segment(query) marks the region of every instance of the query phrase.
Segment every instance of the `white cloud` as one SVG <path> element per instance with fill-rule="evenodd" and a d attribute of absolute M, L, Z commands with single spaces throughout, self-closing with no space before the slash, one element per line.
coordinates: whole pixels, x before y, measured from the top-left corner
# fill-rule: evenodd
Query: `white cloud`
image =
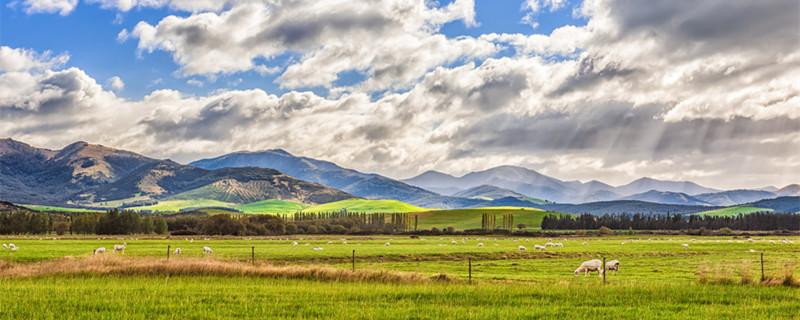
<path fill-rule="evenodd" d="M 548 7 L 551 12 L 561 8 L 566 4 L 567 0 L 525 0 L 522 5 L 521 11 L 527 11 L 521 22 L 529 25 L 534 28 L 538 28 L 538 23 L 536 19 L 539 13 L 543 8 Z"/>
<path fill-rule="evenodd" d="M 459 19 L 469 25 L 474 24 L 474 4 L 469 0 L 458 0 L 442 8 L 428 7 L 425 2 L 413 0 L 386 0 L 375 3 L 343 1 L 278 1 L 271 5 L 260 3 L 237 3 L 229 10 L 218 13 L 199 13 L 186 18 L 171 16 L 163 19 L 155 26 L 141 21 L 130 34 L 139 39 L 139 50 L 148 51 L 163 50 L 171 53 L 185 75 L 202 75 L 227 74 L 251 70 L 274 72 L 280 70 L 253 63 L 258 58 L 269 59 L 288 52 L 299 52 L 303 55 L 297 62 L 289 66 L 279 79 L 282 86 L 288 88 L 319 86 L 330 87 L 342 71 L 360 71 L 370 76 L 361 88 L 369 90 L 409 86 L 431 69 L 461 59 L 484 57 L 496 52 L 496 47 L 490 42 L 465 37 L 450 39 L 435 33 L 442 24 Z"/>
<path fill-rule="evenodd" d="M 123 89 L 124 87 L 124 83 L 119 76 L 115 76 L 108 79 L 107 78 L 106 84 L 106 88 L 108 88 L 112 90 L 113 91 L 117 92 Z"/>
<path fill-rule="evenodd" d="M 204 86 L 204 82 L 201 81 L 196 79 L 189 79 L 188 81 L 187 79 L 187 84 L 192 85 L 198 87 L 202 87 Z"/>
<path fill-rule="evenodd" d="M 22 4 L 24 10 L 27 14 L 44 13 L 58 13 L 63 16 L 69 15 L 74 9 L 77 6 L 78 0 L 25 0 Z"/>
<path fill-rule="evenodd" d="M 0 49 L 0 72 L 9 72 L 35 70 L 41 70 L 62 67 L 69 59 L 69 55 L 65 53 L 55 56 L 49 51 L 39 54 L 33 50 L 21 48 L 14 48 L 3 46 Z"/>

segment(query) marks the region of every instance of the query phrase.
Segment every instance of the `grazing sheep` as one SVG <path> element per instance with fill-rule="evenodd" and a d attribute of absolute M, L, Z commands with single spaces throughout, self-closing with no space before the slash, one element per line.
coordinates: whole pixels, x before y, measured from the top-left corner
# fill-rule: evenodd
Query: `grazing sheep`
<path fill-rule="evenodd" d="M 93 256 L 100 253 L 104 253 L 106 252 L 106 248 L 105 247 L 101 247 L 93 251 Z"/>
<path fill-rule="evenodd" d="M 8 248 L 7 244 L 3 243 L 2 246 L 3 249 L 8 249 Z"/>
<path fill-rule="evenodd" d="M 546 251 L 546 247 L 544 246 L 538 245 L 534 245 L 534 248 L 535 250 Z"/>
<path fill-rule="evenodd" d="M 204 247 L 203 248 L 203 252 L 204 254 L 208 253 L 213 254 L 213 252 L 211 248 L 206 246 Z"/>
<path fill-rule="evenodd" d="M 384 244 L 384 246 L 388 246 L 387 247 L 392 245 L 388 242 Z"/>
<path fill-rule="evenodd" d="M 189 243 L 193 242 L 193 238 L 189 240 L 191 242 Z"/>
<path fill-rule="evenodd" d="M 296 246 L 297 248 L 298 244 L 297 242 L 293 242 L 292 244 L 295 248 Z"/>
<path fill-rule="evenodd" d="M 9 243 L 8 248 L 14 250 L 12 249 L 16 247 L 13 243 Z"/>
<path fill-rule="evenodd" d="M 626 243 L 627 242 L 622 242 L 621 245 L 625 245 Z"/>
<path fill-rule="evenodd" d="M 180 248 L 176 248 L 174 251 L 174 255 L 178 255 L 181 254 L 181 250 Z"/>
<path fill-rule="evenodd" d="M 465 244 L 465 241 L 464 240 L 460 241 L 463 243 L 461 244 Z"/>
<path fill-rule="evenodd" d="M 453 245 L 457 245 L 458 243 L 455 241 L 451 241 L 452 246 Z"/>
<path fill-rule="evenodd" d="M 123 255 L 127 244 L 128 243 L 124 242 L 123 245 L 114 245 L 114 251 L 121 251 Z"/>
<path fill-rule="evenodd" d="M 483 247 L 483 243 L 479 243 L 478 242 L 477 247 Z"/>
<path fill-rule="evenodd" d="M 685 249 L 688 249 L 689 247 L 689 245 L 684 243 L 683 245 L 682 243 L 682 247 Z"/>
<path fill-rule="evenodd" d="M 492 244 L 495 246 L 499 246 L 500 245 L 496 243 Z"/>
<path fill-rule="evenodd" d="M 757 252 L 753 249 L 750 249 L 749 252 Z"/>
<path fill-rule="evenodd" d="M 527 251 L 527 248 L 524 246 L 521 245 L 518 247 L 519 251 Z"/>
<path fill-rule="evenodd" d="M 317 251 L 322 250 L 324 249 L 321 247 L 315 246 L 317 247 L 313 247 L 312 249 Z"/>
<path fill-rule="evenodd" d="M 601 275 L 602 261 L 597 259 L 586 261 L 584 262 L 573 272 L 576 277 L 581 273 L 585 273 L 583 274 L 587 277 L 590 271 L 597 271 L 599 276 Z"/>
<path fill-rule="evenodd" d="M 530 240 L 529 239 L 525 239 L 525 242 L 529 242 Z"/>
<path fill-rule="evenodd" d="M 332 241 L 329 241 L 326 243 L 330 245 L 334 243 Z"/>
<path fill-rule="evenodd" d="M 15 246 L 10 248 L 12 249 L 10 250 L 15 251 L 16 251 L 20 248 Z"/>
<path fill-rule="evenodd" d="M 550 242 L 547 242 L 545 245 L 545 247 L 548 247 L 555 246 L 555 244 Z"/>
<path fill-rule="evenodd" d="M 347 241 L 343 241 L 343 243 L 342 244 L 346 245 L 347 243 Z"/>
<path fill-rule="evenodd" d="M 583 242 L 582 245 L 588 245 L 588 242 Z"/>
<path fill-rule="evenodd" d="M 749 237 L 748 242 L 754 242 L 754 241 L 751 237 L 750 239 Z"/>
<path fill-rule="evenodd" d="M 607 262 L 604 271 L 603 269 L 603 273 L 604 273 L 609 270 L 613 271 L 613 274 L 618 274 L 620 264 L 618 260 L 612 260 Z"/>
<path fill-rule="evenodd" d="M 554 247 L 563 247 L 563 244 L 561 243 L 555 243 Z"/>

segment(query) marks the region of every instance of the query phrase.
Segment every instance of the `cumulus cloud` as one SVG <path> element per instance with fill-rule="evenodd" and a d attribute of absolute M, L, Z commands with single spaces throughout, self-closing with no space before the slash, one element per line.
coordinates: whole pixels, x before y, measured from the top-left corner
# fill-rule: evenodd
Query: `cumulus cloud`
<path fill-rule="evenodd" d="M 536 20 L 537 15 L 543 8 L 548 7 L 551 12 L 559 9 L 564 6 L 567 1 L 563 0 L 525 0 L 522 5 L 522 10 L 527 12 L 523 18 L 521 22 L 529 25 L 534 28 L 538 28 L 538 23 Z"/>
<path fill-rule="evenodd" d="M 156 26 L 141 21 L 129 35 L 139 39 L 138 46 L 140 50 L 150 52 L 157 50 L 169 51 L 185 75 L 203 75 L 226 74 L 251 70 L 279 71 L 255 62 L 258 57 L 269 60 L 278 55 L 296 51 L 302 54 L 297 62 L 287 67 L 279 79 L 282 86 L 288 88 L 319 86 L 331 86 L 343 71 L 363 72 L 369 76 L 363 87 L 369 91 L 395 86 L 406 87 L 435 67 L 465 58 L 484 57 L 496 52 L 496 47 L 490 42 L 465 37 L 450 39 L 436 32 L 443 23 L 460 20 L 469 25 L 474 24 L 474 4 L 469 0 L 458 0 L 442 8 L 429 7 L 426 2 L 409 0 L 386 0 L 377 2 L 349 1 L 277 1 L 273 4 L 254 2 L 236 3 L 231 9 L 218 13 L 200 13 L 184 18 L 172 16 L 162 19 Z"/>
<path fill-rule="evenodd" d="M 124 83 L 119 76 L 115 76 L 106 80 L 106 88 L 108 88 L 113 91 L 119 91 L 123 89 L 124 87 Z"/>
<path fill-rule="evenodd" d="M 77 6 L 78 0 L 26 0 L 21 4 L 23 9 L 27 14 L 44 13 L 57 13 L 63 16 L 69 15 L 74 9 Z"/>
<path fill-rule="evenodd" d="M 0 49 L 0 72 L 12 72 L 34 70 L 42 70 L 60 67 L 66 63 L 69 59 L 69 55 L 65 53 L 56 56 L 52 56 L 52 52 L 49 51 L 39 54 L 33 50 L 21 48 L 14 48 L 3 46 Z"/>
<path fill-rule="evenodd" d="M 142 22 L 118 38 L 137 38 L 140 51 L 162 50 L 171 53 L 184 75 L 215 75 L 251 70 L 280 73 L 280 85 L 297 90 L 278 95 L 262 90 L 218 90 L 206 96 L 187 95 L 176 90 L 158 90 L 137 101 L 120 99 L 78 69 L 54 70 L 67 61 L 20 49 L 0 48 L 0 106 L 4 122 L 0 134 L 55 148 L 80 138 L 156 156 L 188 161 L 232 151 L 283 148 L 297 154 L 334 161 L 348 167 L 405 178 L 431 168 L 457 174 L 504 164 L 522 165 L 562 179 L 596 179 L 617 185 L 645 175 L 665 179 L 688 179 L 722 189 L 796 183 L 800 176 L 800 100 L 800 55 L 797 51 L 796 13 L 800 6 L 796 1 L 650 1 L 647 6 L 632 6 L 621 0 L 587 0 L 576 10 L 589 21 L 586 26 L 563 26 L 546 35 L 488 34 L 477 37 L 445 38 L 437 29 L 448 20 L 476 24 L 472 1 L 457 1 L 442 8 L 429 7 L 421 2 L 387 1 L 365 6 L 360 2 L 233 3 L 216 11 L 166 17 L 154 25 Z M 345 89 L 334 84 L 343 70 L 365 74 L 365 80 Z M 562 8 L 563 1 L 528 1 L 537 11 Z M 310 86 L 329 86 L 335 94 L 325 98 L 300 89 Z M 273 56 L 288 53 L 299 53 L 287 65 L 271 66 Z M 497 48 L 507 46 L 516 51 L 512 56 L 496 58 Z M 370 93 L 389 88 L 377 98 Z"/>

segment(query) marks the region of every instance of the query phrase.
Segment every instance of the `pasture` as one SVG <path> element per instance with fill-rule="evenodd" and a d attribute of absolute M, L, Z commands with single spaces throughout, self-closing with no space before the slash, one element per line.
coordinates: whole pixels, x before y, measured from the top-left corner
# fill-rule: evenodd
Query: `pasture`
<path fill-rule="evenodd" d="M 663 318 L 716 318 L 795 319 L 800 312 L 800 288 L 759 285 L 761 252 L 765 258 L 764 270 L 768 277 L 799 273 L 800 237 L 754 237 L 754 243 L 743 238 L 674 236 L 553 238 L 551 242 L 562 242 L 564 247 L 535 252 L 532 245 L 548 243 L 548 238 L 519 238 L 430 236 L 413 239 L 403 236 L 351 237 L 350 236 L 301 236 L 259 238 L 173 237 L 168 239 L 127 237 L 123 239 L 90 237 L 50 240 L 46 238 L 2 237 L 0 243 L 13 242 L 20 250 L 0 250 L 0 316 L 15 318 L 59 318 L 66 314 L 79 319 L 107 318 L 121 311 L 129 318 L 194 318 L 198 317 L 408 319 L 488 318 L 521 319 L 536 317 L 583 318 L 606 313 L 622 319 Z M 583 262 L 594 258 L 621 261 L 620 274 L 606 276 L 606 284 L 597 274 L 575 277 L 572 272 Z M 167 246 L 181 248 L 183 253 L 166 260 Z M 112 253 L 113 245 L 128 242 L 125 253 Z M 92 250 L 104 246 L 109 252 L 93 257 Z M 202 254 L 204 245 L 213 248 L 214 254 Z M 356 272 L 350 271 L 354 249 Z M 472 281 L 468 280 L 470 258 L 472 262 Z M 255 264 L 249 261 L 255 248 Z M 789 239 L 795 244 L 778 242 Z M 521 244 L 529 250 L 518 250 Z M 751 284 L 739 284 L 744 279 Z"/>

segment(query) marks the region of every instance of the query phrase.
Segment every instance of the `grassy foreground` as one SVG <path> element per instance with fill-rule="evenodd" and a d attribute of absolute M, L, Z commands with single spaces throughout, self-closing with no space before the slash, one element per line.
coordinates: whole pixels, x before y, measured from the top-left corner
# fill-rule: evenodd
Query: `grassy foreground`
<path fill-rule="evenodd" d="M 800 238 L 772 236 L 750 242 L 743 238 L 672 236 L 661 238 L 593 237 L 552 239 L 540 238 L 467 238 L 447 236 L 428 236 L 424 240 L 398 236 L 359 237 L 301 236 L 250 239 L 205 237 L 160 239 L 110 238 L 51 239 L 34 237 L 0 237 L 2 243 L 13 242 L 20 250 L 0 250 L 0 318 L 21 319 L 182 319 L 205 318 L 312 319 L 527 319 L 545 317 L 584 319 L 607 315 L 622 319 L 796 319 L 800 313 L 800 265 Z M 608 275 L 606 285 L 598 275 L 574 277 L 573 270 L 583 261 L 596 258 L 618 259 L 621 263 L 619 275 Z M 100 246 L 108 248 L 127 241 L 126 252 L 92 256 L 91 251 Z M 563 247 L 534 252 L 533 245 L 550 241 L 564 243 Z M 765 258 L 766 285 L 760 284 L 759 256 L 763 251 Z M 182 248 L 183 254 L 166 259 L 167 245 Z M 351 271 L 351 256 L 356 250 L 356 271 Z M 202 246 L 212 247 L 214 254 L 202 254 Z M 472 259 L 472 282 L 468 281 L 469 259 Z M 249 262 L 254 247 L 256 264 Z M 529 251 L 519 251 L 518 246 L 525 245 Z M 778 243 L 784 239 L 795 243 Z"/>
<path fill-rule="evenodd" d="M 0 317 L 22 319 L 198 319 L 202 318 L 299 319 L 528 319 L 541 317 L 570 318 L 589 318 L 601 313 L 611 315 L 616 319 L 793 319 L 800 313 L 797 289 L 708 285 L 575 285 L 565 284 L 546 286 L 486 283 L 392 283 L 321 281 L 230 276 L 169 277 L 159 276 L 70 276 L 13 279 L 0 282 Z"/>

